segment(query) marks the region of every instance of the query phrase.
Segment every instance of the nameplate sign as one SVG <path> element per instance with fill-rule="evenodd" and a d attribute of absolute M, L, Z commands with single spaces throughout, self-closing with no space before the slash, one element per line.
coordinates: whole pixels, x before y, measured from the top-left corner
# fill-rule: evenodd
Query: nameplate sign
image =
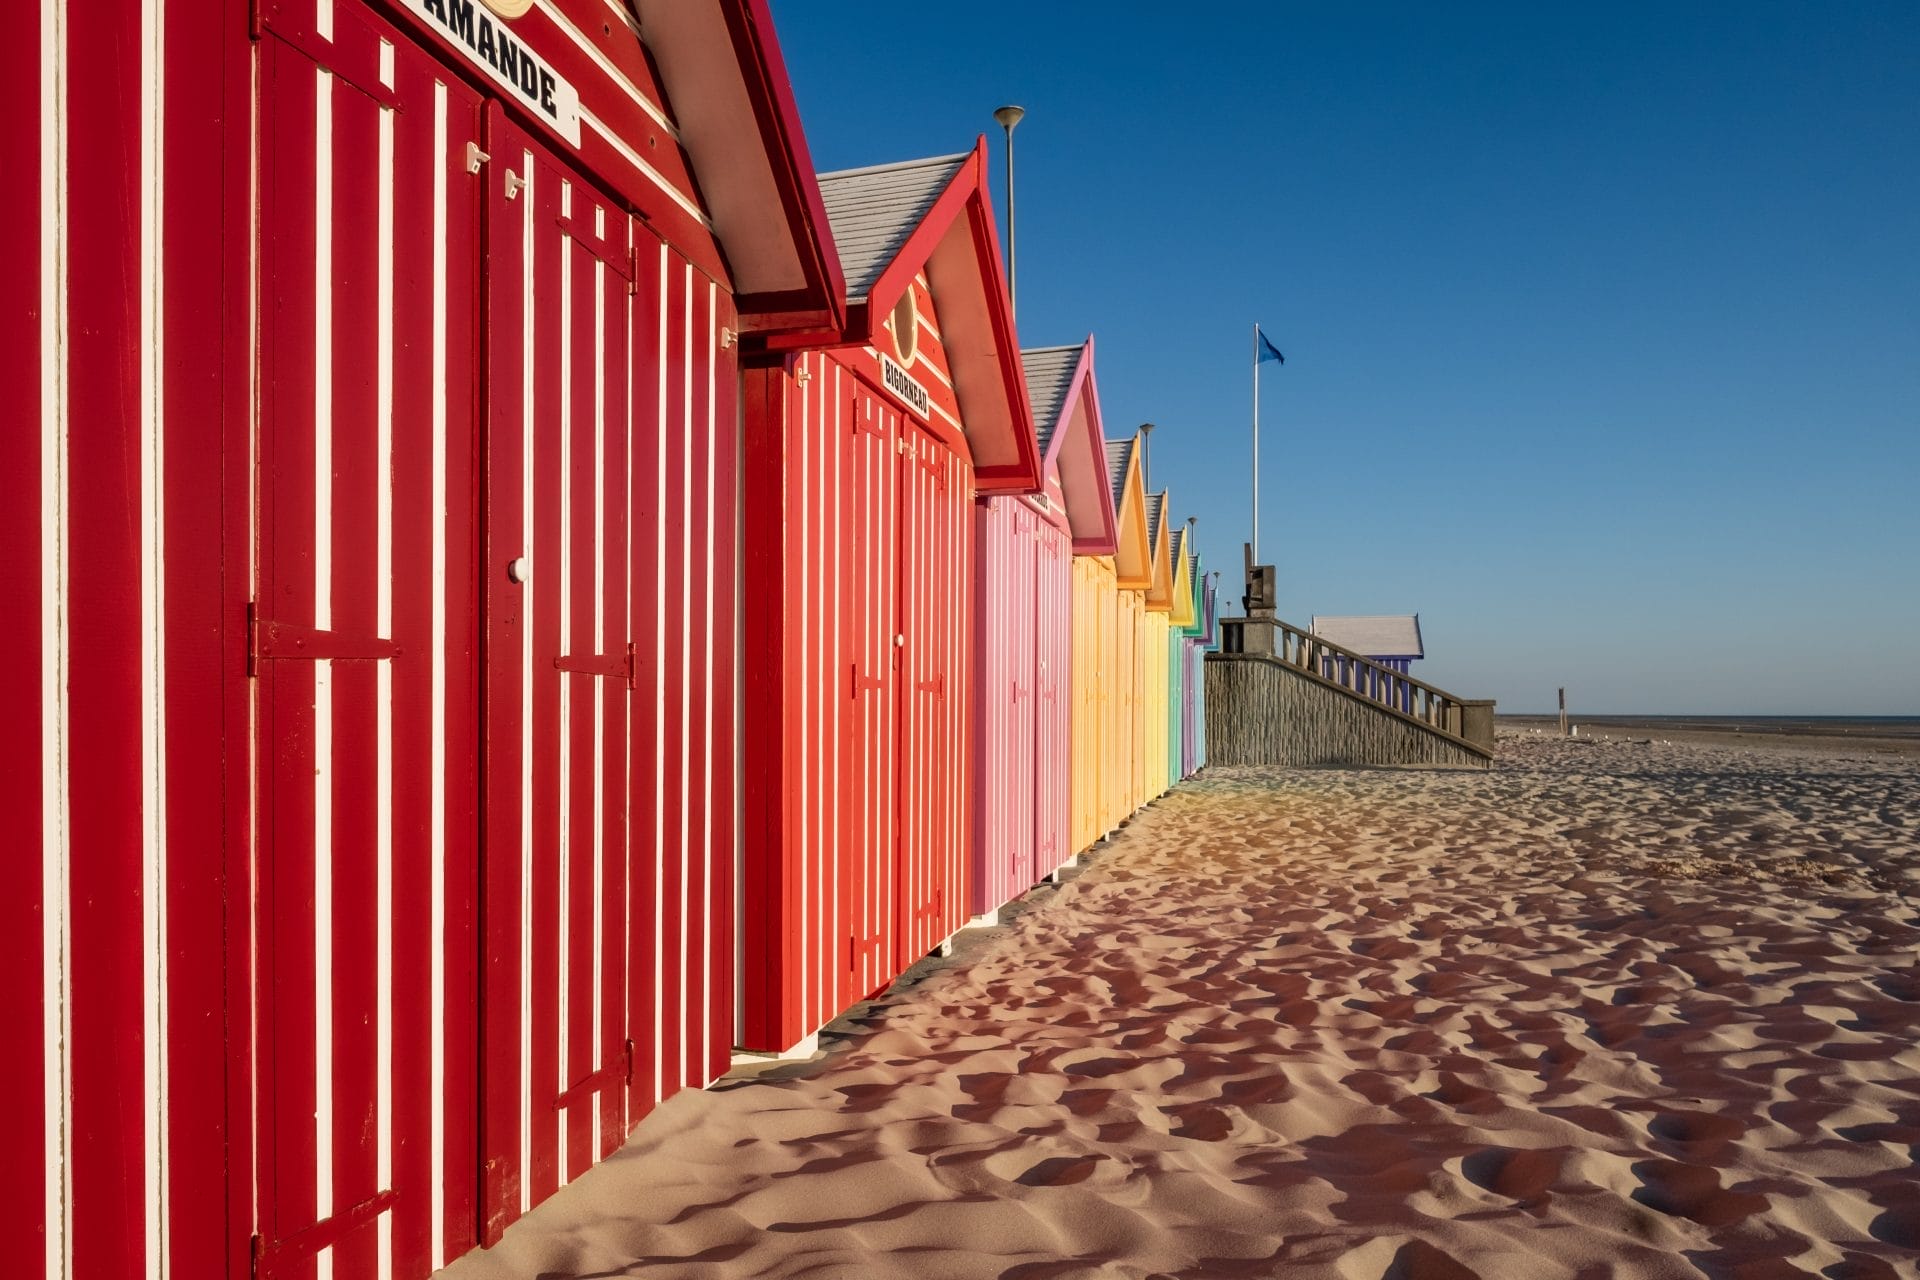
<path fill-rule="evenodd" d="M 434 26 L 488 77 L 577 148 L 581 141 L 581 108 L 578 90 L 512 32 L 511 28 L 491 14 L 476 0 L 404 0 L 405 6 Z"/>
<path fill-rule="evenodd" d="M 907 373 L 905 369 L 884 353 L 878 353 L 883 383 L 887 390 L 903 401 L 922 419 L 928 419 L 930 412 L 930 399 L 928 391 Z"/>

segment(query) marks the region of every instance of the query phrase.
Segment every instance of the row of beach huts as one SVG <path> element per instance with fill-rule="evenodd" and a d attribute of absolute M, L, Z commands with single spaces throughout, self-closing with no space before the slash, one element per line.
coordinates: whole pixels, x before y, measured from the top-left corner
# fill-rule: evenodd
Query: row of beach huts
<path fill-rule="evenodd" d="M 0 433 L 0 526 L 5 532 L 0 779 L 11 887 L 0 899 L 5 1091 L 15 1099 L 0 1175 L 0 1224 L 20 1275 L 418 1279 L 481 1244 L 606 1155 L 662 1100 L 724 1074 L 736 1049 L 788 1053 L 961 929 L 1048 877 L 1205 761 L 1200 655 L 1213 639 L 1215 591 L 1166 492 L 1149 491 L 1141 438 L 1103 423 L 1092 342 L 1021 347 L 1005 282 L 982 141 L 958 155 L 815 176 L 765 0 L 208 0 L 33 1 L 11 16 L 9 200 L 0 250 L 11 427 Z"/>

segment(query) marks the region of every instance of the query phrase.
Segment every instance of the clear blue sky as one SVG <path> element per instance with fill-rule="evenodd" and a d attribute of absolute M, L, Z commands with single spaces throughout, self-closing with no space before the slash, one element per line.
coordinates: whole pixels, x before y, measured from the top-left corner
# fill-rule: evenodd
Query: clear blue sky
<path fill-rule="evenodd" d="M 1030 112 L 1016 134 L 1020 332 L 1027 346 L 1094 335 L 1109 434 L 1154 420 L 1153 478 L 1198 525 L 1201 552 L 1237 599 L 1241 543 L 1247 535 L 1250 324 L 1261 320 L 1289 361 L 1262 369 L 1262 558 L 1277 563 L 1282 614 L 1420 612 L 1430 655 L 1419 675 L 1513 711 L 1547 709 L 1558 685 L 1586 712 L 1920 714 L 1920 5 L 1892 3 L 1539 5 L 1086 4 L 921 5 L 774 0 L 812 155 L 822 170 L 963 150 L 983 130 L 995 135 L 995 200 L 1002 200 L 995 105 L 1018 101 Z"/>

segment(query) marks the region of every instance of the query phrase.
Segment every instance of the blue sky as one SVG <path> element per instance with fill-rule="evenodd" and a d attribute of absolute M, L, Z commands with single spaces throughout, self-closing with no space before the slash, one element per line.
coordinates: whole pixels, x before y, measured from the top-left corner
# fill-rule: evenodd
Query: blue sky
<path fill-rule="evenodd" d="M 1415 673 L 1512 711 L 1547 709 L 1559 684 L 1585 712 L 1920 714 L 1920 6 L 1896 3 L 1615 5 L 914 5 L 775 0 L 775 15 L 816 164 L 823 170 L 963 150 L 982 131 L 994 135 L 996 200 L 1002 200 L 995 105 L 1018 101 L 1030 113 L 1016 132 L 1020 331 L 1027 346 L 1095 338 L 1109 433 L 1153 420 L 1152 478 L 1197 525 L 1201 551 L 1235 598 L 1247 524 L 1250 325 L 1259 319 L 1289 359 L 1262 369 L 1262 559 L 1277 563 L 1282 614 L 1420 612 L 1431 657 Z"/>

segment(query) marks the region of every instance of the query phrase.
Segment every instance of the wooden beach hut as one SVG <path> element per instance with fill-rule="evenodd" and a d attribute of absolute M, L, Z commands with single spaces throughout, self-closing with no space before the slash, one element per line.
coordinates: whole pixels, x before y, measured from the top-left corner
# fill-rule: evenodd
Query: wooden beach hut
<path fill-rule="evenodd" d="M 1313 615 L 1311 627 L 1313 635 L 1371 660 L 1380 667 L 1408 675 L 1412 661 L 1424 659 L 1424 645 L 1418 614 L 1410 615 Z M 1331 653 L 1322 658 L 1323 675 L 1345 684 L 1351 679 L 1368 696 L 1383 695 L 1380 672 Z M 1411 711 L 1413 691 L 1409 685 L 1399 691 L 1398 702 L 1404 710 Z"/>
<path fill-rule="evenodd" d="M 1073 680 L 1076 650 L 1097 663 L 1097 629 L 1075 638 L 1074 567 L 1080 559 L 1111 555 L 1115 547 L 1114 523 L 1093 371 L 1093 340 L 1081 344 L 1025 350 L 1022 357 L 1043 481 L 1040 493 L 981 498 L 976 505 L 974 743 L 972 914 L 986 915 L 1054 871 L 1075 854 L 1073 729 L 1082 709 Z"/>
<path fill-rule="evenodd" d="M 1193 584 L 1190 546 L 1192 530 L 1188 524 L 1173 527 L 1170 539 L 1170 560 L 1172 579 L 1168 616 L 1168 724 L 1167 787 L 1174 786 L 1187 775 L 1186 737 L 1191 710 L 1190 701 L 1188 639 L 1196 630 L 1196 603 Z"/>
<path fill-rule="evenodd" d="M 1032 492 L 1040 487 L 1038 450 L 988 196 L 984 138 L 968 153 L 822 175 L 821 190 L 847 280 L 847 321 L 840 330 L 769 341 L 749 359 L 745 408 L 743 594 L 750 632 L 740 731 L 745 786 L 739 1043 L 749 1048 L 785 1052 L 939 944 L 964 923 L 971 881 L 974 496 Z"/>
<path fill-rule="evenodd" d="M 1196 627 L 1188 639 L 1188 691 L 1184 743 L 1186 777 L 1204 768 L 1206 761 L 1206 734 L 1204 653 L 1217 645 L 1217 582 L 1204 571 L 1200 555 L 1195 550 L 1191 557 L 1191 572 L 1196 594 Z"/>
<path fill-rule="evenodd" d="M 1076 817 L 1075 850 L 1084 849 L 1123 822 L 1140 803 L 1137 762 L 1144 749 L 1140 710 L 1137 656 L 1146 589 L 1151 580 L 1151 562 L 1138 434 L 1124 439 L 1105 441 L 1106 476 L 1115 519 L 1115 548 L 1112 556 L 1084 556 L 1075 558 L 1075 698 L 1083 713 L 1074 730 Z"/>
<path fill-rule="evenodd" d="M 1138 804 L 1145 804 L 1161 795 L 1170 784 L 1169 743 L 1169 722 L 1175 720 L 1169 700 L 1174 685 L 1170 678 L 1172 638 L 1171 614 L 1174 603 L 1174 564 L 1171 551 L 1173 537 L 1166 490 L 1146 498 L 1146 515 L 1153 573 L 1144 598 L 1145 607 L 1141 616 L 1138 658 L 1143 746 L 1139 763 Z"/>
<path fill-rule="evenodd" d="M 0 641 L 12 728 L 0 750 L 0 783 L 17 856 L 0 921 L 8 1094 L 17 1113 L 0 1214 L 11 1268 L 37 1276 L 424 1277 L 584 1171 L 665 1095 L 724 1071 L 731 1039 L 734 642 L 734 557 L 738 334 L 838 324 L 840 279 L 765 2 L 670 3 L 285 0 L 262 5 L 26 6 L 8 17 L 24 56 L 4 89 L 19 139 L 0 261 L 14 425 L 0 433 L 0 517 L 11 538 L 3 585 L 19 621 Z"/>

